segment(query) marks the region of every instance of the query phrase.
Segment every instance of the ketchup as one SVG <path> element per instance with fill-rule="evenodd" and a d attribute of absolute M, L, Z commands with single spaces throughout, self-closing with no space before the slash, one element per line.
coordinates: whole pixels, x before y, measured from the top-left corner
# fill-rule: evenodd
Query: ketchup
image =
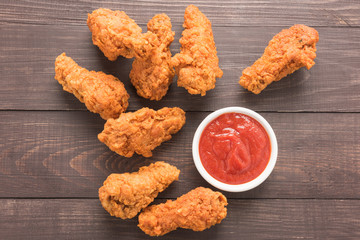
<path fill-rule="evenodd" d="M 269 162 L 271 150 L 271 145 L 268 134 L 260 123 L 251 117 L 238 113 L 226 113 L 221 115 L 209 123 L 205 128 L 200 138 L 199 147 L 199 152 L 201 161 L 206 171 L 216 179 L 224 183 L 231 184 L 239 184 L 248 182 L 254 179 L 262 173 Z"/>

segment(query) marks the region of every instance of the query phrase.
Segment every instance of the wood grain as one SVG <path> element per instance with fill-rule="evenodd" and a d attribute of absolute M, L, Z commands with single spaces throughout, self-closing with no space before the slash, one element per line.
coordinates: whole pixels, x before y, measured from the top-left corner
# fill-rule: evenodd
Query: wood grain
<path fill-rule="evenodd" d="M 166 235 L 160 239 L 223 239 L 224 235 L 228 239 L 300 239 L 360 239 L 360 221 L 357 217 L 360 213 L 360 201 L 348 200 L 318 200 L 314 199 L 284 200 L 271 199 L 267 200 L 249 200 L 229 199 L 228 214 L 222 223 L 202 232 L 195 232 L 188 230 L 180 229 Z M 98 200 L 84 199 L 42 199 L 38 200 L 20 199 L 16 200 L 6 199 L 0 199 L 0 231 L 3 239 L 48 239 L 54 236 L 59 239 L 111 239 L 115 237 L 121 239 L 151 239 L 137 227 L 137 218 L 126 220 L 117 219 L 107 214 L 102 208 Z"/>
<path fill-rule="evenodd" d="M 294 21 L 313 26 L 323 26 L 358 27 L 360 24 L 360 5 L 358 1 L 348 0 L 344 1 L 336 0 L 329 0 L 313 1 L 309 0 L 299 1 L 285 1 L 287 0 L 273 1 L 268 0 L 262 1 L 233 0 L 223 1 L 216 1 L 200 0 L 190 1 L 184 0 L 168 3 L 170 2 L 165 0 L 157 1 L 153 0 L 145 1 L 120 1 L 116 0 L 100 1 L 87 0 L 81 1 L 73 1 L 69 0 L 61 1 L 49 0 L 19 0 L 15 1 L 7 0 L 0 1 L 0 21 L 15 23 L 56 25 L 83 24 L 87 14 L 100 7 L 124 11 L 140 24 L 146 24 L 148 20 L 156 14 L 164 12 L 169 15 L 174 23 L 182 23 L 185 9 L 189 4 L 195 4 L 212 22 L 213 26 L 285 26 L 292 25 Z"/>
<path fill-rule="evenodd" d="M 119 173 L 137 171 L 140 166 L 148 165 L 155 161 L 165 161 L 178 167 L 181 171 L 180 180 L 158 197 L 174 198 L 180 193 L 199 186 L 209 186 L 199 175 L 193 163 L 191 149 L 193 135 L 198 125 L 208 113 L 204 112 L 187 112 L 187 122 L 183 129 L 169 141 L 164 143 L 154 151 L 154 156 L 148 159 L 138 156 L 127 159 L 112 152 L 96 138 L 102 130 L 104 121 L 97 115 L 87 112 L 43 112 L 1 111 L 0 116 L 0 131 L 2 135 L 0 143 L 0 197 L 40 198 L 97 198 L 98 189 L 109 174 L 115 172 Z M 356 199 L 360 198 L 360 161 L 360 137 L 360 119 L 357 114 L 317 113 L 262 113 L 272 126 L 278 138 L 279 150 L 278 162 L 273 173 L 265 183 L 252 191 L 226 195 L 233 198 L 341 198 Z"/>
<path fill-rule="evenodd" d="M 274 128 L 279 143 L 279 157 L 273 173 L 261 186 L 245 193 L 223 193 L 229 198 L 228 215 L 223 223 L 203 232 L 180 230 L 166 235 L 163 239 L 360 239 L 360 67 L 360 1 L 348 0 L 328 0 L 312 1 L 230 0 L 224 1 L 202 0 L 189 1 L 139 0 L 130 1 L 108 0 L 57 1 L 53 0 L 0 0 L 0 225 L 0 239 L 149 239 L 137 226 L 137 218 L 125 221 L 108 216 L 98 200 L 98 189 L 110 173 L 130 172 L 156 161 L 165 161 L 181 169 L 180 179 L 158 196 L 154 203 L 176 198 L 194 188 L 200 186 L 213 188 L 202 179 L 193 165 L 191 146 L 193 135 L 198 125 L 207 114 L 221 107 L 242 106 L 258 111 Z M 176 87 L 176 77 L 167 96 L 160 102 L 148 101 L 137 96 L 129 78 L 132 60 L 121 58 L 114 62 L 109 62 L 91 41 L 91 34 L 86 25 L 87 14 L 100 7 L 126 11 L 146 32 L 146 22 L 156 14 L 164 12 L 170 16 L 176 36 L 171 48 L 173 54 L 179 52 L 184 10 L 190 4 L 195 4 L 211 20 L 217 49 L 224 77 L 217 81 L 216 88 L 203 97 L 189 95 L 185 89 Z M 104 122 L 98 115 L 90 113 L 75 97 L 64 91 L 54 78 L 54 60 L 64 51 L 83 67 L 115 75 L 123 81 L 130 96 L 129 112 L 145 106 L 155 108 L 179 106 L 187 112 L 187 122 L 182 130 L 155 150 L 152 159 L 136 156 L 129 159 L 119 156 L 97 140 L 97 134 L 102 131 Z M 269 41 L 279 31 L 298 22 L 316 28 L 320 35 L 315 66 L 309 71 L 302 69 L 280 81 L 272 84 L 261 95 L 254 95 L 241 88 L 238 83 L 242 70 L 260 57 Z"/>
<path fill-rule="evenodd" d="M 45 26 L 2 24 L 0 28 L 1 33 L 0 38 L 0 77 L 0 109 L 15 110 L 85 110 L 84 106 L 72 95 L 64 91 L 54 78 L 54 62 L 56 57 L 64 51 L 82 66 L 91 70 L 102 71 L 116 76 L 125 83 L 125 87 L 131 96 L 129 110 L 136 110 L 144 106 L 155 108 L 167 106 L 178 106 L 187 111 L 212 111 L 219 108 L 233 105 L 246 107 L 259 111 L 270 111 L 359 112 L 360 108 L 360 56 L 358 52 L 360 48 L 360 28 L 318 28 L 320 38 L 315 66 L 309 70 L 302 69 L 282 80 L 272 84 L 259 95 L 255 95 L 243 89 L 238 83 L 242 70 L 253 63 L 262 53 L 269 40 L 280 31 L 282 27 L 213 27 L 221 66 L 225 75 L 217 81 L 216 88 L 203 97 L 188 94 L 186 90 L 176 86 L 176 79 L 164 100 L 157 102 L 151 101 L 138 97 L 134 88 L 130 83 L 128 75 L 131 68 L 131 60 L 121 58 L 115 62 L 108 61 L 98 49 L 91 42 L 91 35 L 87 26 L 59 25 Z M 179 25 L 174 27 L 177 34 L 176 39 L 172 45 L 173 53 L 178 52 L 180 47 L 178 41 L 183 27 Z"/>

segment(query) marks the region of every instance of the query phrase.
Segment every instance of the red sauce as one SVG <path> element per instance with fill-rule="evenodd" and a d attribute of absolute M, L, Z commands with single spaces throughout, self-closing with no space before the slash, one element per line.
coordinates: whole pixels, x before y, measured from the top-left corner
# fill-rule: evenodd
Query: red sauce
<path fill-rule="evenodd" d="M 246 115 L 238 113 L 226 113 L 221 115 L 209 123 L 205 128 L 200 138 L 199 147 L 199 152 L 201 161 L 206 171 L 216 179 L 227 184 L 237 184 L 249 182 L 254 179 L 262 173 L 269 162 L 271 150 L 271 145 L 268 134 L 260 123 L 254 119 Z"/>

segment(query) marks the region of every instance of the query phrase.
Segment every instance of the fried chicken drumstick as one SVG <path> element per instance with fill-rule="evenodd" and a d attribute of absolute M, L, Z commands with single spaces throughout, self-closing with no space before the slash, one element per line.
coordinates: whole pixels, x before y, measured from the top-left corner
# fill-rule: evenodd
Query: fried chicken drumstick
<path fill-rule="evenodd" d="M 151 236 L 160 236 L 175 230 L 180 227 L 181 228 L 191 229 L 195 231 L 202 231 L 212 226 L 221 222 L 227 216 L 227 210 L 225 207 L 227 204 L 227 200 L 225 196 L 219 192 L 215 192 L 207 188 L 199 187 L 180 197 L 175 201 L 169 200 L 165 203 L 157 205 L 153 205 L 146 208 L 143 211 L 139 216 L 139 226 L 142 231 Z"/>
<path fill-rule="evenodd" d="M 81 67 L 74 61 L 64 53 L 63 53 L 57 57 L 55 63 L 55 79 L 62 85 L 64 90 L 73 94 L 82 102 L 83 102 L 90 111 L 95 113 L 99 113 L 102 118 L 106 120 L 110 118 L 116 118 L 127 109 L 129 96 L 122 82 L 114 76 L 106 74 L 102 72 L 89 71 L 86 69 Z"/>
<path fill-rule="evenodd" d="M 141 29 L 124 11 L 115 11 L 100 8 L 88 15 L 87 25 L 92 33 L 92 38 L 94 45 L 97 45 L 107 58 L 112 61 L 116 60 L 119 55 L 128 58 L 135 58 L 130 75 L 131 82 L 137 90 L 137 94 L 142 97 L 152 100 L 159 100 L 166 94 L 174 76 L 174 68 L 170 66 L 171 54 L 169 47 L 173 40 L 175 34 L 171 29 L 172 26 L 169 17 L 165 14 L 159 14 L 152 18 L 147 25 L 149 31 L 143 34 Z"/>
<path fill-rule="evenodd" d="M 170 108 L 165 107 L 157 111 L 147 108 L 143 108 L 135 112 L 122 113 L 118 119 L 108 119 L 105 125 L 103 132 L 98 135 L 98 139 L 107 145 L 111 150 L 116 152 L 120 155 L 127 157 L 131 157 L 136 151 L 136 153 L 145 157 L 151 157 L 153 152 L 150 152 L 163 142 L 171 139 L 171 135 L 177 133 L 185 123 L 185 112 L 181 109 L 176 107 Z"/>
<path fill-rule="evenodd" d="M 155 48 L 152 51 L 151 55 L 146 59 L 136 58 L 133 63 L 130 75 L 131 82 L 135 87 L 139 96 L 152 100 L 159 100 L 164 96 L 165 96 L 171 83 L 175 73 L 173 67 L 170 66 L 171 54 L 169 47 L 174 39 L 175 32 L 171 31 L 172 26 L 169 17 L 165 14 L 158 14 L 149 21 L 147 25 L 148 31 L 157 35 L 157 42 L 154 41 Z"/>
<path fill-rule="evenodd" d="M 181 45 L 181 52 L 172 58 L 172 64 L 175 68 L 176 73 L 178 76 L 177 85 L 186 88 L 190 94 L 200 94 L 204 96 L 208 90 L 215 88 L 216 78 L 221 78 L 223 74 L 222 70 L 219 67 L 219 59 L 218 59 L 212 30 L 211 23 L 203 13 L 194 5 L 189 5 L 185 11 L 183 27 L 186 29 L 182 32 L 182 37 L 179 41 Z"/>
<path fill-rule="evenodd" d="M 103 185 L 99 190 L 99 198 L 104 209 L 109 212 L 111 216 L 115 216 L 124 219 L 134 218 L 140 211 L 151 203 L 156 198 L 158 194 L 166 189 L 173 181 L 178 180 L 180 170 L 173 166 L 163 162 L 156 162 L 147 167 L 141 167 L 138 172 L 118 174 L 111 174 L 106 180 Z"/>
<path fill-rule="evenodd" d="M 246 89 L 256 94 L 258 94 L 270 84 L 274 81 L 278 81 L 302 67 L 309 69 L 315 64 L 314 60 L 316 56 L 316 43 L 318 42 L 319 38 L 318 32 L 313 28 L 302 25 L 295 25 L 288 29 L 285 29 L 273 37 L 266 48 L 263 55 L 251 66 L 243 70 L 239 83 L 242 86 Z"/>
<path fill-rule="evenodd" d="M 137 58 L 147 58 L 153 48 L 151 43 L 154 38 L 156 41 L 156 35 L 150 32 L 142 34 L 142 30 L 124 11 L 113 11 L 109 9 L 100 8 L 100 9 L 95 10 L 90 14 L 88 14 L 87 24 L 92 34 L 92 40 L 94 45 L 98 46 L 107 58 L 112 61 L 116 60 L 119 55 L 127 58 L 139 57 Z"/>

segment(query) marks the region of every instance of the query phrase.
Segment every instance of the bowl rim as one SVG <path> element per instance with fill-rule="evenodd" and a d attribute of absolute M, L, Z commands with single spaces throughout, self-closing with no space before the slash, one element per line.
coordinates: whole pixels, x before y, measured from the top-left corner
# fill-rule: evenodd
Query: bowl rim
<path fill-rule="evenodd" d="M 193 160 L 197 169 L 200 174 L 208 183 L 217 188 L 229 192 L 241 192 L 246 191 L 252 189 L 256 187 L 266 180 L 273 170 L 277 161 L 278 149 L 277 139 L 273 130 L 269 123 L 259 114 L 254 111 L 247 108 L 241 107 L 225 107 L 217 110 L 211 113 L 201 122 L 196 131 L 193 138 L 192 147 Z M 211 176 L 205 169 L 201 162 L 199 154 L 199 141 L 202 133 L 206 126 L 213 120 L 223 114 L 232 112 L 239 113 L 249 116 L 256 120 L 263 126 L 269 137 L 270 142 L 271 146 L 271 152 L 269 161 L 265 169 L 259 176 L 252 180 L 248 182 L 241 184 L 227 184 L 220 181 Z"/>

